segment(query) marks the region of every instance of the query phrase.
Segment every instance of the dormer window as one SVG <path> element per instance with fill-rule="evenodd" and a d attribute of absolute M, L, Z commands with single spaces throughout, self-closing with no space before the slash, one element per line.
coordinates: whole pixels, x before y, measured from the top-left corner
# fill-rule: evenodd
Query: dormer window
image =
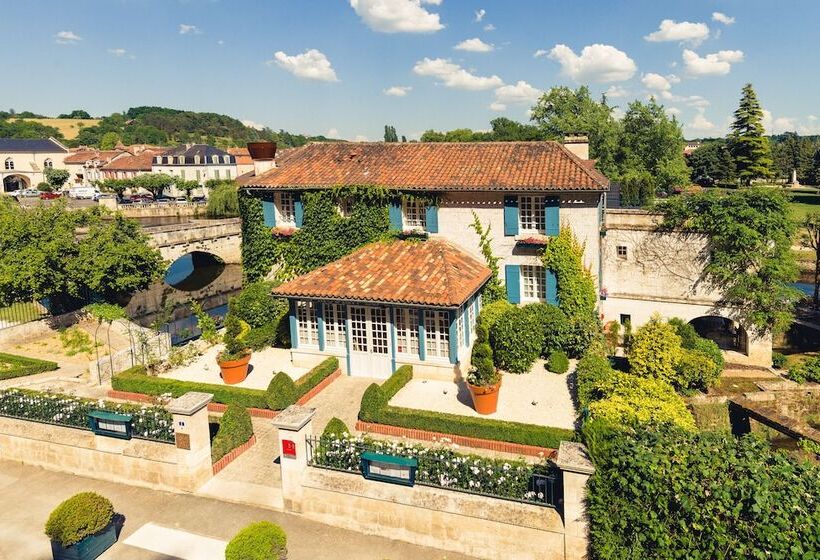
<path fill-rule="evenodd" d="M 53 168 L 53 160 L 52 160 L 49 158 L 44 161 L 44 167 L 47 168 Z"/>
<path fill-rule="evenodd" d="M 219 162 L 219 156 L 217 155 L 213 155 L 212 158 L 212 163 L 214 164 L 218 164 Z"/>
<path fill-rule="evenodd" d="M 168 165 L 172 165 L 173 163 L 173 156 L 167 156 L 166 158 L 166 162 Z"/>
<path fill-rule="evenodd" d="M 178 156 L 177 161 L 178 164 L 180 165 L 184 165 L 185 163 L 185 157 L 183 154 L 182 156 Z"/>
<path fill-rule="evenodd" d="M 15 169 L 14 164 L 14 162 L 12 158 L 7 158 L 5 161 L 5 169 L 8 170 L 13 170 Z"/>
<path fill-rule="evenodd" d="M 229 155 L 225 155 L 224 157 L 223 155 L 223 163 L 225 164 L 229 164 L 230 162 L 230 157 Z"/>
<path fill-rule="evenodd" d="M 200 157 L 199 155 L 195 155 L 194 158 L 194 163 L 195 165 L 199 165 L 200 163 Z"/>
<path fill-rule="evenodd" d="M 162 162 L 162 157 L 160 156 L 156 156 L 155 159 L 155 163 L 157 164 L 161 164 Z"/>

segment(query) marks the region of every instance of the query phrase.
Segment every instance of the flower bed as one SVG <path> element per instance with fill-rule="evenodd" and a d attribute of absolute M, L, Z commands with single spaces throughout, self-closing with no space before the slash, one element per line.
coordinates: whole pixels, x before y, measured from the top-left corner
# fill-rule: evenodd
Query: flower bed
<path fill-rule="evenodd" d="M 174 442 L 174 437 L 172 415 L 163 408 L 145 405 L 141 406 L 117 403 L 101 400 L 94 400 L 53 393 L 46 393 L 20 389 L 0 390 L 0 416 L 4 416 L 89 430 L 88 413 L 92 410 L 103 410 L 132 415 L 132 437 L 165 442 Z"/>
<path fill-rule="evenodd" d="M 54 362 L 42 360 L 10 354 L 0 353 L 0 380 L 13 378 L 35 374 L 58 369 L 58 364 Z"/>
<path fill-rule="evenodd" d="M 386 441 L 345 434 L 337 435 L 333 434 L 311 440 L 311 466 L 360 473 L 361 453 L 369 451 L 390 455 L 414 458 L 418 460 L 416 484 L 474 493 L 500 498 L 552 506 L 556 503 L 550 465 L 546 463 L 530 464 L 521 460 L 496 459 L 460 453 L 449 447 L 429 447 L 397 441 Z"/>

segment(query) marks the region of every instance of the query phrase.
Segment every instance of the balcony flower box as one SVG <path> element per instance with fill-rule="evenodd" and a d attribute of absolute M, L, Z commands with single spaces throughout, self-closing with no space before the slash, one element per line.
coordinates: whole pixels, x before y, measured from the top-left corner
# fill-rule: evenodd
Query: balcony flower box
<path fill-rule="evenodd" d="M 51 544 L 53 560 L 93 560 L 99 557 L 109 548 L 114 545 L 117 539 L 117 529 L 113 520 L 102 531 L 86 537 L 77 543 L 65 547 L 59 542 L 52 540 Z"/>
<path fill-rule="evenodd" d="M 271 233 L 273 237 L 282 238 L 289 238 L 293 236 L 296 232 L 298 228 L 288 226 L 286 227 L 275 227 L 271 229 Z"/>

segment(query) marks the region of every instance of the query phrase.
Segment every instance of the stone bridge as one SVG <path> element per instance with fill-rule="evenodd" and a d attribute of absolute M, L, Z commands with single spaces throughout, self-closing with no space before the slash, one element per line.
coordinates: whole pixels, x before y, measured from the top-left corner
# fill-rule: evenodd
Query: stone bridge
<path fill-rule="evenodd" d="M 150 237 L 153 246 L 160 250 L 162 257 L 170 263 L 187 254 L 198 251 L 212 254 L 228 264 L 241 264 L 241 227 L 239 218 L 231 219 L 193 221 L 186 223 L 142 228 Z"/>

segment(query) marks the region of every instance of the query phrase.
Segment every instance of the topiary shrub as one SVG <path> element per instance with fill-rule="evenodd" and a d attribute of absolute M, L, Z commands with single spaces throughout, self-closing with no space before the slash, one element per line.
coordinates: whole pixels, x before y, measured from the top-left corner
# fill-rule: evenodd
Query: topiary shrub
<path fill-rule="evenodd" d="M 277 525 L 265 521 L 250 524 L 240 531 L 228 544 L 225 550 L 225 560 L 283 560 L 287 558 L 287 537 L 283 529 Z"/>
<path fill-rule="evenodd" d="M 547 367 L 549 371 L 558 374 L 562 374 L 567 372 L 569 368 L 569 359 L 564 351 L 556 350 L 550 353 L 547 360 Z"/>
<path fill-rule="evenodd" d="M 322 438 L 338 438 L 351 433 L 346 424 L 340 419 L 333 416 L 326 426 L 322 434 Z"/>
<path fill-rule="evenodd" d="M 98 533 L 107 527 L 114 517 L 114 509 L 110 500 L 98 494 L 91 492 L 81 492 L 64 501 L 53 510 L 49 517 L 45 526 L 45 533 L 53 541 L 60 543 L 64 548 L 75 544 L 87 537 Z"/>
<path fill-rule="evenodd" d="M 777 352 L 772 352 L 772 366 L 777 369 L 783 369 L 787 362 L 787 358 L 784 354 Z"/>
<path fill-rule="evenodd" d="M 365 391 L 362 396 L 359 415 L 360 420 L 368 422 L 375 422 L 380 411 L 388 403 L 379 385 L 373 382 Z"/>
<path fill-rule="evenodd" d="M 298 398 L 298 390 L 293 380 L 285 372 L 278 372 L 271 380 L 266 391 L 266 400 L 268 407 L 272 410 L 283 410 L 295 402 Z"/>
<path fill-rule="evenodd" d="M 490 330 L 491 347 L 496 365 L 502 369 L 514 373 L 523 373 L 529 371 L 535 361 L 540 355 L 543 347 L 544 339 L 538 315 L 526 307 L 511 307 L 505 311 Z"/>
<path fill-rule="evenodd" d="M 640 327 L 634 335 L 629 354 L 629 360 L 631 372 L 640 377 L 653 377 L 662 379 L 669 382 L 674 382 L 676 377 L 675 367 L 682 355 L 681 340 L 674 327 L 668 323 L 662 321 L 658 315 L 654 315 L 646 324 Z"/>
<path fill-rule="evenodd" d="M 219 423 L 219 429 L 212 442 L 212 462 L 217 461 L 234 449 L 247 442 L 253 435 L 253 424 L 249 413 L 247 409 L 238 405 L 233 404 L 228 406 Z"/>

